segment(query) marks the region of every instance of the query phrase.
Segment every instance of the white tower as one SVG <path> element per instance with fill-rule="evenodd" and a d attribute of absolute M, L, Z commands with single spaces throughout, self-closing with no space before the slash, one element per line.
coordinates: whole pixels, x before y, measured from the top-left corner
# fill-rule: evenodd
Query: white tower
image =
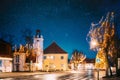
<path fill-rule="evenodd" d="M 36 30 L 36 34 L 33 41 L 33 48 L 35 52 L 36 56 L 36 60 L 37 70 L 42 70 L 42 66 L 43 58 L 43 40 L 44 40 L 41 34 L 40 35 L 40 30 Z"/>

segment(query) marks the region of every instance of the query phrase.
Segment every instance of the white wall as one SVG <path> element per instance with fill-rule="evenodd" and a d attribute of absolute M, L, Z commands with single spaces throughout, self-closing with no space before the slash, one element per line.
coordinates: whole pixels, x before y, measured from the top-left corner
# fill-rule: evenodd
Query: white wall
<path fill-rule="evenodd" d="M 5 72 L 12 72 L 12 58 L 1 58 L 0 56 L 0 60 L 2 61 L 2 66 L 0 66 L 0 71 Z"/>

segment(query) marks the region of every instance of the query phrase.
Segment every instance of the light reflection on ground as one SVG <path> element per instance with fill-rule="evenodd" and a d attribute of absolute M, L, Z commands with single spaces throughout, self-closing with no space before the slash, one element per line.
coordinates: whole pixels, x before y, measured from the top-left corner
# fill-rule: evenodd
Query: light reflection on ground
<path fill-rule="evenodd" d="M 46 74 L 48 75 L 44 75 L 43 80 L 57 80 L 57 75 L 55 74 Z"/>
<path fill-rule="evenodd" d="M 13 80 L 13 78 L 8 78 L 6 79 L 0 79 L 1 80 Z"/>
<path fill-rule="evenodd" d="M 97 71 L 93 70 L 81 70 L 83 71 L 79 70 L 81 71 L 75 71 L 63 72 L 59 72 L 55 73 L 57 72 L 54 73 L 50 72 L 52 73 L 42 74 L 38 74 L 25 76 L 21 76 L 10 78 L 0 79 L 1 80 L 96 80 L 97 78 Z M 99 78 L 103 77 L 105 72 L 104 71 L 100 71 L 99 73 L 99 75 L 100 73 Z"/>

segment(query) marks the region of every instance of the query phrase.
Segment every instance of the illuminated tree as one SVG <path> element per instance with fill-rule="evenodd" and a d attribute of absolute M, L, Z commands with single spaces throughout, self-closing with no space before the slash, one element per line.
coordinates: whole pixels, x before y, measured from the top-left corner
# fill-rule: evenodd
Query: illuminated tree
<path fill-rule="evenodd" d="M 32 30 L 27 28 L 21 31 L 22 32 L 22 36 L 24 39 L 26 43 L 28 48 L 30 48 L 31 45 L 32 47 L 33 38 L 32 34 Z"/>
<path fill-rule="evenodd" d="M 109 12 L 104 20 L 103 16 L 101 20 L 100 20 L 98 24 L 94 24 L 94 23 L 91 24 L 91 28 L 87 36 L 87 40 L 89 41 L 90 45 L 90 49 L 94 50 L 98 52 L 96 58 L 96 63 L 95 67 L 100 68 L 104 68 L 105 66 L 106 70 L 106 76 L 108 76 L 108 70 L 110 71 L 110 75 L 112 75 L 111 67 L 110 63 L 110 59 L 111 61 L 113 57 L 116 57 L 112 55 L 116 55 L 115 39 L 115 35 L 114 20 L 114 14 L 112 11 L 110 14 Z"/>
<path fill-rule="evenodd" d="M 36 55 L 33 49 L 27 49 L 26 54 L 26 63 L 29 63 L 29 71 L 31 71 L 32 62 L 33 63 L 37 62 L 36 61 Z"/>
<path fill-rule="evenodd" d="M 78 50 L 74 50 L 72 54 L 72 56 L 70 62 L 74 64 L 74 68 L 77 69 L 78 64 L 82 63 L 86 58 L 86 56 L 82 53 L 84 52 L 79 52 Z"/>

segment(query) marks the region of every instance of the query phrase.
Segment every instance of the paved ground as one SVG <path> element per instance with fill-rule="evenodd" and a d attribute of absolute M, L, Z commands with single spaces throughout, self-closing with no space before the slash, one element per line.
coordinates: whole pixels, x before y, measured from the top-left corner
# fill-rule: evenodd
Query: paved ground
<path fill-rule="evenodd" d="M 66 78 L 68 78 L 69 75 L 71 77 L 71 75 L 70 72 L 11 72 L 11 73 L 0 73 L 0 80 L 3 80 L 4 78 L 11 78 L 11 77 L 14 78 L 14 77 L 25 77 L 25 76 L 28 76 L 29 77 L 34 75 L 47 75 L 47 74 L 54 74 L 55 73 L 57 75 L 58 74 L 59 76 L 65 76 L 65 79 L 63 77 L 61 77 L 62 79 L 66 80 Z M 99 80 L 120 80 L 120 78 L 117 77 L 112 77 L 112 78 L 101 78 Z M 76 75 L 73 76 L 72 74 L 72 78 L 77 77 Z M 84 80 L 88 80 L 88 79 L 84 79 Z M 94 80 L 94 79 L 90 79 L 90 80 Z M 102 76 L 99 76 L 102 77 Z M 96 75 L 96 73 L 95 74 Z M 100 73 L 101 74 L 101 73 Z M 66 76 L 65 75 L 66 75 Z M 80 77 L 79 77 L 80 78 Z M 19 79 L 20 80 L 20 79 Z M 81 79 L 80 80 L 81 80 Z"/>
<path fill-rule="evenodd" d="M 100 80 L 120 80 L 120 78 L 116 77 L 112 77 L 114 78 L 103 78 Z"/>
<path fill-rule="evenodd" d="M 3 72 L 3 74 L 1 71 L 0 76 L 0 78 L 6 78 L 11 77 L 24 76 L 32 75 L 43 74 L 48 74 L 48 72 L 9 72 L 11 73 L 7 72 Z"/>
<path fill-rule="evenodd" d="M 113 76 L 112 76 L 108 78 L 102 78 L 102 80 L 120 80 L 120 77 L 116 77 L 115 75 Z"/>
<path fill-rule="evenodd" d="M 0 79 L 5 78 L 13 77 L 26 76 L 34 75 L 38 75 L 51 74 L 55 73 L 56 74 L 63 74 L 64 76 L 64 73 L 66 74 L 67 73 L 69 74 L 69 72 L 7 72 L 1 72 L 0 75 Z"/>

